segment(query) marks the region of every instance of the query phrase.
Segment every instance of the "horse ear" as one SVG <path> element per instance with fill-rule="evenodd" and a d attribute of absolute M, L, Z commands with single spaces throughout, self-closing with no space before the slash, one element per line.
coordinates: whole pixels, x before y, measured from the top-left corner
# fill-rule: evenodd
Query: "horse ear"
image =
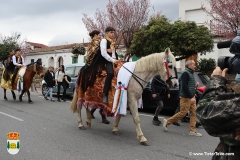
<path fill-rule="evenodd" d="M 165 50 L 165 55 L 167 55 L 168 56 L 170 52 L 171 52 L 169 47 L 168 46 Z"/>

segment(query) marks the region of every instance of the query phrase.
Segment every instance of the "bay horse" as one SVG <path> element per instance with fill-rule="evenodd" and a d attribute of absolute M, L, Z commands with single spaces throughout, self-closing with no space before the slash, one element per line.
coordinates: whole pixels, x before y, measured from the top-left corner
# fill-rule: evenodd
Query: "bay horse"
<path fill-rule="evenodd" d="M 43 63 L 39 60 L 35 61 L 37 62 L 27 65 L 26 71 L 23 77 L 23 89 L 20 95 L 19 96 L 19 101 L 22 101 L 22 97 L 25 92 L 27 92 L 28 96 L 28 101 L 29 103 L 33 103 L 30 97 L 30 94 L 29 89 L 32 83 L 34 77 L 36 73 L 40 76 L 43 77 L 44 75 L 42 64 Z M 7 100 L 6 93 L 7 88 L 9 91 L 9 83 L 8 85 L 4 85 L 2 82 L 1 85 L 4 90 L 4 99 Z M 14 100 L 16 100 L 16 96 L 14 91 L 12 90 L 11 90 L 13 97 Z M 8 83 L 10 82 L 5 82 L 5 84 Z M 2 80 L 3 81 L 4 81 L 3 77 Z M 11 81 L 11 80 L 12 79 L 8 80 Z"/>
<path fill-rule="evenodd" d="M 157 74 L 159 74 L 163 80 L 168 82 L 171 87 L 178 85 L 178 82 L 176 68 L 176 62 L 175 58 L 171 52 L 170 48 L 166 48 L 164 52 L 151 54 L 136 61 L 134 72 L 132 74 L 139 79 L 135 80 L 132 76 L 127 87 L 127 105 L 129 108 L 133 118 L 136 127 L 137 137 L 142 145 L 148 146 L 149 144 L 147 140 L 144 136 L 140 126 L 140 120 L 139 116 L 138 111 L 137 101 L 141 98 L 143 90 L 142 86 L 146 86 L 149 81 L 153 77 Z M 75 91 L 72 102 L 71 107 L 74 113 L 76 110 L 78 113 L 78 120 L 79 128 L 86 130 L 82 123 L 81 112 L 82 105 L 79 105 L 78 101 L 79 97 L 77 95 L 77 91 Z M 120 113 L 116 118 L 113 124 L 113 128 L 112 132 L 116 135 L 119 135 L 118 127 L 121 117 Z M 88 108 L 86 108 L 87 118 L 86 122 L 89 127 L 91 126 L 91 114 Z M 166 65 L 164 61 L 167 57 L 171 62 Z"/>

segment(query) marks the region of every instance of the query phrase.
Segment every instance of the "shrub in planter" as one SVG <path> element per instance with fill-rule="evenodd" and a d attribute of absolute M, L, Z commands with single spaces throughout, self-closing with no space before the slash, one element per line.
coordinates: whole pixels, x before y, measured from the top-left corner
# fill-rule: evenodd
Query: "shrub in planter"
<path fill-rule="evenodd" d="M 75 44 L 77 45 L 73 46 L 71 52 L 74 54 L 81 55 L 85 55 L 86 50 L 84 46 L 80 44 Z"/>
<path fill-rule="evenodd" d="M 201 59 L 197 62 L 196 71 L 201 72 L 207 74 L 211 74 L 214 69 L 215 69 L 216 65 L 216 61 L 214 59 L 210 58 L 208 59 L 205 58 Z"/>

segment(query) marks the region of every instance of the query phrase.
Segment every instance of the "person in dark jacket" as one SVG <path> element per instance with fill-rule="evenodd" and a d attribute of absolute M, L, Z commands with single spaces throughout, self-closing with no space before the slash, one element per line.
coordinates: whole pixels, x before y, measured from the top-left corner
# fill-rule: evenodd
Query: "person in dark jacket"
<path fill-rule="evenodd" d="M 160 75 L 155 75 L 153 79 L 151 85 L 152 97 L 152 101 L 153 99 L 156 103 L 158 107 L 157 108 L 155 112 L 155 113 L 154 117 L 152 121 L 154 125 L 159 126 L 161 123 L 161 121 L 159 121 L 158 116 L 163 107 L 163 98 L 165 97 L 170 98 L 170 91 L 166 83 L 161 79 Z"/>
<path fill-rule="evenodd" d="M 55 76 L 53 71 L 53 67 L 51 66 L 50 66 L 44 76 L 44 79 L 47 84 L 48 90 L 44 97 L 46 100 L 50 100 L 47 98 L 49 93 L 50 97 L 50 99 L 52 102 L 56 102 L 55 101 L 52 96 L 52 91 L 53 87 L 55 84 Z"/>
<path fill-rule="evenodd" d="M 223 71 L 220 67 L 216 67 L 211 76 L 210 80 L 207 85 L 202 96 L 199 101 L 196 112 L 197 116 L 206 132 L 210 135 L 214 137 L 219 137 L 220 141 L 218 145 L 213 153 L 219 153 L 213 155 L 212 160 L 240 160 L 240 101 L 239 84 L 235 86 L 231 86 L 233 90 L 235 88 L 234 92 L 228 92 L 227 87 L 227 80 L 225 77 L 228 70 L 226 67 Z"/>

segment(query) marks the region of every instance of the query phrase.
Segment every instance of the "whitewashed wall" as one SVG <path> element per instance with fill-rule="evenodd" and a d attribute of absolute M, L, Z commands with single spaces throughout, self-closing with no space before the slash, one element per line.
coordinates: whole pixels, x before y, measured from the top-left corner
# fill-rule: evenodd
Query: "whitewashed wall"
<path fill-rule="evenodd" d="M 199 25 L 205 25 L 206 22 L 210 22 L 211 18 L 203 11 L 201 9 L 202 4 L 208 8 L 210 7 L 209 2 L 208 4 L 207 0 L 179 0 L 179 19 L 183 21 L 194 21 Z M 228 49 L 219 49 L 217 48 L 217 44 L 218 40 L 215 40 L 213 52 L 209 53 L 205 54 L 207 55 L 202 55 L 198 54 L 198 60 L 201 58 L 213 58 L 217 62 L 218 57 L 223 56 L 234 56 L 229 53 Z M 180 68 L 180 70 L 184 70 L 185 68 L 185 64 L 184 66 L 185 60 L 177 63 L 177 68 Z M 211 28 L 207 26 L 209 29 Z"/>
<path fill-rule="evenodd" d="M 47 67 L 52 66 L 55 68 L 58 68 L 59 66 L 59 58 L 61 59 L 62 57 L 62 60 L 60 60 L 60 64 L 66 65 L 68 64 L 72 64 L 72 58 L 73 54 L 71 52 L 67 51 L 49 51 L 51 52 L 29 53 L 28 57 L 27 55 L 26 58 L 26 64 L 27 64 L 31 63 L 31 59 L 34 59 L 35 62 L 37 59 L 41 59 L 42 61 L 43 67 Z M 79 57 L 78 55 L 78 63 L 83 63 L 84 61 L 84 56 L 80 55 Z"/>

